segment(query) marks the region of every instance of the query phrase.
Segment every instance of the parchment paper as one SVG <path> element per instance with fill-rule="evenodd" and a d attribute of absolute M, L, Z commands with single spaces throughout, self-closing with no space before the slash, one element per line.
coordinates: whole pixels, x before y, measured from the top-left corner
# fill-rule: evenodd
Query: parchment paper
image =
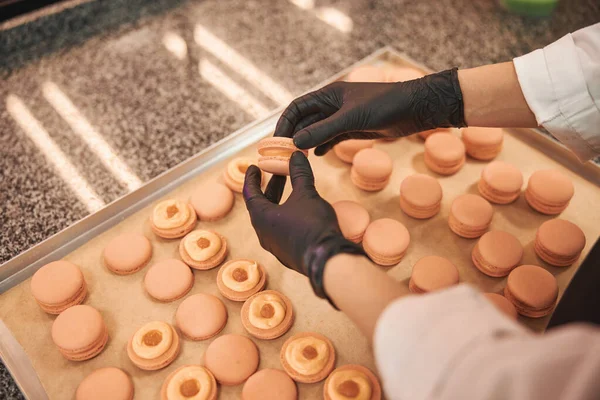
<path fill-rule="evenodd" d="M 173 323 L 176 309 L 182 300 L 164 304 L 154 301 L 144 292 L 142 281 L 148 267 L 133 275 L 120 277 L 111 273 L 102 265 L 101 252 L 110 239 L 123 232 L 141 232 L 151 239 L 154 253 L 150 265 L 167 258 L 178 257 L 178 240 L 169 241 L 158 238 L 151 232 L 148 221 L 152 206 L 140 211 L 70 254 L 66 259 L 80 266 L 89 286 L 89 295 L 84 303 L 96 307 L 102 314 L 108 326 L 110 340 L 104 351 L 92 360 L 77 363 L 64 360 L 52 342 L 50 332 L 54 317 L 42 312 L 31 295 L 29 279 L 0 296 L 0 316 L 30 357 L 42 383 L 51 399 L 71 399 L 79 382 L 95 368 L 117 366 L 127 371 L 134 379 L 136 399 L 158 399 L 161 385 L 169 373 L 184 364 L 202 364 L 204 351 L 212 339 L 200 342 L 182 339 L 182 352 L 172 365 L 160 371 L 146 372 L 135 367 L 128 358 L 125 349 L 127 341 L 137 328 L 149 321 L 161 320 Z M 498 292 L 505 286 L 505 278 L 491 278 L 479 272 L 471 263 L 470 253 L 477 240 L 459 238 L 449 230 L 447 222 L 450 205 L 455 196 L 465 193 L 477 193 L 476 184 L 485 163 L 470 159 L 455 176 L 442 177 L 428 171 L 423 162 L 423 142 L 415 136 L 389 143 L 379 142 L 375 146 L 388 152 L 394 160 L 394 171 L 387 189 L 377 193 L 363 192 L 352 185 L 349 178 L 350 168 L 331 153 L 321 158 L 311 155 L 310 159 L 316 175 L 316 186 L 323 197 L 330 202 L 346 199 L 357 201 L 368 209 L 372 219 L 391 217 L 405 224 L 411 235 L 410 248 L 401 263 L 387 270 L 391 276 L 407 285 L 412 265 L 424 255 L 438 255 L 446 257 L 459 267 L 461 281 L 475 284 L 484 291 Z M 331 339 L 336 349 L 338 366 L 349 363 L 359 363 L 375 371 L 374 360 L 367 341 L 345 316 L 314 296 L 306 278 L 282 267 L 276 259 L 261 248 L 251 226 L 241 195 L 236 195 L 234 210 L 219 222 L 198 222 L 198 228 L 215 229 L 227 238 L 230 251 L 228 258 L 250 258 L 262 263 L 268 272 L 268 288 L 281 291 L 291 299 L 297 317 L 291 331 L 281 338 L 271 341 L 253 339 L 260 349 L 260 368 L 280 368 L 279 351 L 284 341 L 294 333 L 304 331 L 320 332 Z M 524 173 L 525 183 L 534 170 L 545 168 L 559 168 L 573 180 L 575 192 L 572 202 L 560 217 L 574 222 L 584 230 L 587 242 L 582 259 L 598 237 L 600 226 L 600 192 L 597 187 L 526 144 L 507 133 L 503 151 L 497 159 L 513 163 Z M 496 205 L 491 229 L 505 230 L 515 235 L 526 248 L 522 263 L 542 265 L 557 277 L 561 294 L 582 260 L 567 268 L 550 267 L 536 257 L 532 245 L 538 225 L 551 218 L 530 210 L 522 195 L 514 204 L 502 206 Z M 402 179 L 416 171 L 438 177 L 444 194 L 441 212 L 434 218 L 422 221 L 408 217 L 399 209 L 398 192 Z M 168 196 L 187 200 L 194 189 L 204 182 L 221 179 L 225 162 L 180 187 Z M 210 271 L 195 271 L 195 285 L 190 293 L 210 293 L 222 298 L 215 284 L 218 268 Z M 241 304 L 224 299 L 230 316 L 223 334 L 230 333 L 246 334 L 240 322 Z M 322 384 L 298 384 L 300 399 L 321 399 Z M 241 392 L 241 386 L 219 388 L 220 399 L 238 399 Z M 521 318 L 521 322 L 538 331 L 546 326 L 548 318 L 536 320 Z M 256 157 L 256 151 L 253 145 L 240 154 Z"/>

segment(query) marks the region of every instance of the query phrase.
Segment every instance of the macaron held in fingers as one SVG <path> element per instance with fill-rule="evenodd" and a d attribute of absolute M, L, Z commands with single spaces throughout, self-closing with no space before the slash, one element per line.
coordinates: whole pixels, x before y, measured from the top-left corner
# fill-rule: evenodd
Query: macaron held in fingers
<path fill-rule="evenodd" d="M 292 138 L 280 137 L 270 137 L 261 140 L 258 145 L 258 152 L 259 156 L 257 164 L 259 168 L 263 171 L 278 175 L 289 176 L 289 161 L 292 154 L 296 151 L 301 151 L 304 155 L 308 157 L 308 151 L 298 149 L 294 144 Z"/>

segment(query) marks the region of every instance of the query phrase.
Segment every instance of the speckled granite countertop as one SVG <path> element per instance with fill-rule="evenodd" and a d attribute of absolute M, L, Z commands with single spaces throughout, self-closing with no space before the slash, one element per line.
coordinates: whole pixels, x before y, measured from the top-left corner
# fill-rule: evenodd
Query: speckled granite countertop
<path fill-rule="evenodd" d="M 600 20 L 600 5 L 594 0 L 564 0 L 550 19 L 529 19 L 508 14 L 490 0 L 319 1 L 299 0 L 247 1 L 185 1 L 113 0 L 98 2 L 86 0 L 69 9 L 0 32 L 0 100 L 0 261 L 4 262 L 88 214 L 101 203 L 107 203 L 126 193 L 128 189 L 161 173 L 261 115 L 386 44 L 437 70 L 454 66 L 464 67 L 508 60 L 549 43 L 570 32 Z M 0 364 L 0 399 L 23 398 L 3 366 Z M 343 13 L 341 30 L 318 18 L 328 6 Z M 229 64 L 219 57 L 232 48 L 243 60 Z M 256 76 L 271 79 L 273 92 L 251 82 Z M 88 138 L 96 133 L 103 143 L 88 145 L 77 132 L 85 132 Z M 58 172 L 57 166 L 72 174 L 66 178 Z M 236 93 L 224 95 L 223 84 Z M 97 154 L 108 154 L 107 163 Z M 73 180 L 73 170 L 81 179 Z"/>

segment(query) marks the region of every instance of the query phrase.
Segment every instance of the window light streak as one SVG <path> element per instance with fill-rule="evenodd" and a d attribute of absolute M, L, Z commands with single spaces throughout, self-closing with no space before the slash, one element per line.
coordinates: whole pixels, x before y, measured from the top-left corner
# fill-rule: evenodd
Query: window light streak
<path fill-rule="evenodd" d="M 278 83 L 273 80 L 248 60 L 227 44 L 213 34 L 201 25 L 197 24 L 194 31 L 194 38 L 196 43 L 221 61 L 230 68 L 238 73 L 259 90 L 272 100 L 281 105 L 286 105 L 290 103 L 294 97 L 291 93 Z"/>
<path fill-rule="evenodd" d="M 199 64 L 199 71 L 202 77 L 231 100 L 235 102 L 249 114 L 258 119 L 268 114 L 269 110 L 259 101 L 235 82 L 216 66 L 207 60 L 201 60 Z"/>
<path fill-rule="evenodd" d="M 115 151 L 105 140 L 82 114 L 65 93 L 53 82 L 45 82 L 42 86 L 42 91 L 45 98 L 55 110 L 70 126 L 74 133 L 78 135 L 97 156 L 106 168 L 123 184 L 127 187 L 130 192 L 142 186 L 142 182 L 138 176 L 132 172 L 125 162 L 119 158 Z"/>
<path fill-rule="evenodd" d="M 170 52 L 177 58 L 180 60 L 185 60 L 188 54 L 188 50 L 186 42 L 181 36 L 175 33 L 171 32 L 167 32 L 163 37 L 162 42 L 166 49 Z"/>
<path fill-rule="evenodd" d="M 91 213 L 102 208 L 105 204 L 101 198 L 97 195 L 90 185 L 79 173 L 77 169 L 68 159 L 41 124 L 32 114 L 28 108 L 19 97 L 10 93 L 6 99 L 6 106 L 9 113 L 28 137 L 31 139 L 46 158 L 55 168 L 64 181 Z"/>
<path fill-rule="evenodd" d="M 351 18 L 337 9 L 332 7 L 323 7 L 315 9 L 315 15 L 324 22 L 337 29 L 345 33 L 349 33 L 353 28 L 353 22 Z"/>

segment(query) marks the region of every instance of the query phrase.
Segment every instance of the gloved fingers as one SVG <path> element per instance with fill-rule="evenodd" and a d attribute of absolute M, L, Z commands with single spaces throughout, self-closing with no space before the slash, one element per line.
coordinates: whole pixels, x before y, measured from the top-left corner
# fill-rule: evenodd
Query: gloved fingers
<path fill-rule="evenodd" d="M 348 117 L 342 112 L 337 112 L 328 117 L 317 122 L 297 132 L 294 136 L 294 144 L 301 149 L 306 149 L 313 148 L 328 142 L 338 136 L 345 133 L 348 125 L 347 120 Z"/>
<path fill-rule="evenodd" d="M 294 191 L 299 190 L 315 190 L 314 185 L 314 176 L 309 162 L 306 156 L 301 151 L 297 151 L 292 154 L 289 165 L 291 182 Z"/>
<path fill-rule="evenodd" d="M 256 215 L 265 211 L 274 205 L 263 193 L 261 187 L 261 171 L 256 165 L 250 165 L 246 172 L 243 190 L 243 197 L 247 208 L 252 219 Z"/>
<path fill-rule="evenodd" d="M 301 130 L 321 120 L 325 119 L 328 115 L 324 113 L 320 112 L 319 113 L 313 114 L 308 116 L 304 118 L 298 123 L 294 129 L 294 135 Z"/>
<path fill-rule="evenodd" d="M 279 204 L 284 190 L 287 178 L 286 176 L 273 175 L 266 187 L 265 193 L 265 197 L 271 202 L 275 204 Z"/>
<path fill-rule="evenodd" d="M 292 137 L 295 131 L 295 127 L 307 116 L 324 111 L 324 106 L 315 91 L 294 99 L 283 112 L 278 121 L 276 127 L 274 134 L 275 137 Z"/>
<path fill-rule="evenodd" d="M 334 146 L 343 141 L 351 139 L 355 139 L 364 140 L 381 138 L 383 135 L 373 132 L 349 132 L 338 136 L 326 143 L 316 147 L 314 152 L 316 156 L 323 156 L 334 147 Z"/>

